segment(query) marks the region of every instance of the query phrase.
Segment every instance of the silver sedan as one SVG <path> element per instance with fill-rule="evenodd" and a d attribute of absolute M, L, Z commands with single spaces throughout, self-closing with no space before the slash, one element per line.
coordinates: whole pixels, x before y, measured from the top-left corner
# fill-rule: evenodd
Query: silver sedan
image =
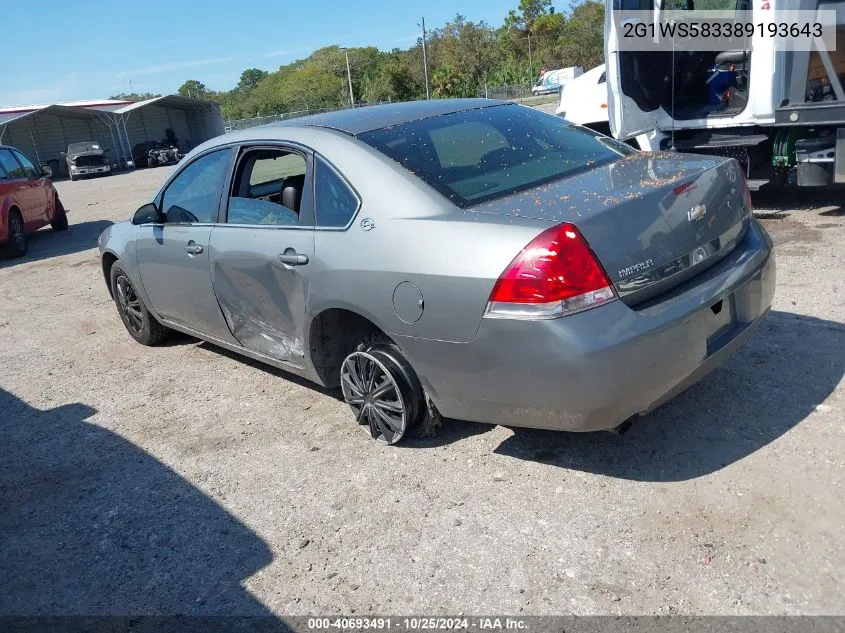
<path fill-rule="evenodd" d="M 630 417 L 650 411 L 718 366 L 751 335 L 771 306 L 776 281 L 771 240 L 754 217 L 742 169 L 734 159 L 638 152 L 610 138 L 522 106 L 487 100 L 450 100 L 377 106 L 309 117 L 220 136 L 194 149 L 150 201 L 130 221 L 109 227 L 99 240 L 104 278 L 130 336 L 149 346 L 178 330 L 333 388 L 340 387 L 357 421 L 374 439 L 393 444 L 415 428 L 428 428 L 442 416 L 496 424 L 575 431 L 625 428 Z"/>

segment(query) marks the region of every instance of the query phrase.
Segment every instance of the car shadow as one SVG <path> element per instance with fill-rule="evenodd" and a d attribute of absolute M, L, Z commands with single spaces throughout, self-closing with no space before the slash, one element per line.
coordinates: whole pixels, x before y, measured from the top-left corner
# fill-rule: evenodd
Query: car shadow
<path fill-rule="evenodd" d="M 93 220 L 69 225 L 68 231 L 55 232 L 48 227 L 29 235 L 29 246 L 27 255 L 23 257 L 11 257 L 0 248 L 0 269 L 6 268 L 54 257 L 72 254 L 95 248 L 100 234 L 114 222 L 105 220 Z"/>
<path fill-rule="evenodd" d="M 340 388 L 327 388 L 307 379 L 265 363 L 207 342 L 185 336 L 179 335 L 175 344 L 184 344 L 192 342 L 198 343 L 199 347 L 226 357 L 238 362 L 260 370 L 287 381 L 307 388 L 323 395 L 331 397 L 343 402 L 343 396 Z"/>
<path fill-rule="evenodd" d="M 176 472 L 128 440 L 85 420 L 96 411 L 80 403 L 44 410 L 36 409 L 0 388 L 0 530 L 3 545 L 0 560 L 0 616 L 203 615 L 255 616 L 272 620 L 271 613 L 240 584 L 272 561 L 271 549 L 255 533 Z"/>
<path fill-rule="evenodd" d="M 706 475 L 744 458 L 777 439 L 808 417 L 834 391 L 845 373 L 845 324 L 783 312 L 771 312 L 753 338 L 723 366 L 677 397 L 646 416 L 634 419 L 631 430 L 620 436 L 605 432 L 580 434 L 514 428 L 514 434 L 497 447 L 495 453 L 570 469 L 636 481 L 669 482 L 688 480 Z"/>
<path fill-rule="evenodd" d="M 752 200 L 756 215 L 765 219 L 769 216 L 780 217 L 785 213 L 804 211 L 814 211 L 820 208 L 833 207 L 818 214 L 825 216 L 839 216 L 843 214 L 842 200 L 845 196 L 845 187 L 800 188 L 796 186 L 771 191 L 763 190 L 752 193 Z"/>

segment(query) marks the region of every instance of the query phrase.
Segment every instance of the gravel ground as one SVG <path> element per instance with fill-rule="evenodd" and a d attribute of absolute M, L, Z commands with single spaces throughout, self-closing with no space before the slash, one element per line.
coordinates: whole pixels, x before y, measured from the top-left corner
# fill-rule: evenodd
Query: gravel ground
<path fill-rule="evenodd" d="M 555 434 L 450 421 L 437 437 L 390 448 L 377 445 L 355 426 L 338 395 L 186 337 L 154 349 L 135 344 L 124 330 L 104 285 L 94 242 L 108 223 L 125 219 L 160 184 L 168 169 L 162 168 L 57 186 L 72 223 L 68 234 L 38 233 L 26 258 L 0 262 L 0 614 L 242 614 L 369 613 L 652 614 L 842 614 L 845 589 L 845 437 L 845 301 L 845 211 L 831 200 L 805 194 L 757 204 L 770 207 L 764 222 L 777 244 L 779 286 L 773 311 L 755 337 L 719 371 L 636 424 L 626 436 Z"/>

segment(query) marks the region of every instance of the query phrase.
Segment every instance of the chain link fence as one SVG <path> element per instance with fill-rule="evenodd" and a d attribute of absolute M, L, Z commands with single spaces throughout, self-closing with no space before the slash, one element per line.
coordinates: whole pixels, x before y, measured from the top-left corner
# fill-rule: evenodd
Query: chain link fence
<path fill-rule="evenodd" d="M 560 97 L 560 90 L 556 90 L 551 92 L 544 91 L 538 94 L 532 93 L 532 84 L 528 83 L 518 84 L 494 86 L 486 86 L 478 91 L 477 96 L 482 98 L 486 98 L 532 104 L 557 101 Z"/>
<path fill-rule="evenodd" d="M 328 108 L 313 108 L 270 115 L 264 116 L 259 116 L 245 119 L 225 120 L 224 124 L 226 132 L 238 130 L 246 129 L 275 122 L 288 120 L 302 117 L 310 115 L 349 109 L 348 105 Z M 377 105 L 389 102 L 385 101 L 374 103 L 358 104 L 354 107 L 363 107 L 366 105 Z"/>

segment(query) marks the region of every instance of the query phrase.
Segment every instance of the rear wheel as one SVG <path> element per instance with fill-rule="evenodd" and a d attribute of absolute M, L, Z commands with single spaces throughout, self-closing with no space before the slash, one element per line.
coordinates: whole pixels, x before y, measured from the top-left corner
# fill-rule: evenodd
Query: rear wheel
<path fill-rule="evenodd" d="M 19 211 L 14 210 L 9 213 L 8 244 L 13 257 L 20 257 L 26 255 L 28 248 L 28 239 L 25 231 L 25 227 L 23 219 Z"/>
<path fill-rule="evenodd" d="M 110 276 L 113 296 L 120 316 L 129 334 L 138 342 L 144 345 L 152 346 L 162 341 L 168 337 L 171 330 L 159 323 L 149 311 L 137 293 L 131 280 L 118 261 L 112 265 Z"/>
<path fill-rule="evenodd" d="M 55 208 L 53 220 L 50 225 L 54 231 L 64 231 L 68 229 L 68 221 L 65 209 L 57 195 L 55 201 Z"/>
<path fill-rule="evenodd" d="M 417 426 L 426 410 L 423 391 L 414 371 L 399 349 L 394 344 L 380 340 L 373 342 L 365 342 L 346 357 L 341 366 L 341 386 L 345 400 L 352 410 L 356 420 L 375 440 L 387 444 L 396 444 L 412 429 Z"/>

